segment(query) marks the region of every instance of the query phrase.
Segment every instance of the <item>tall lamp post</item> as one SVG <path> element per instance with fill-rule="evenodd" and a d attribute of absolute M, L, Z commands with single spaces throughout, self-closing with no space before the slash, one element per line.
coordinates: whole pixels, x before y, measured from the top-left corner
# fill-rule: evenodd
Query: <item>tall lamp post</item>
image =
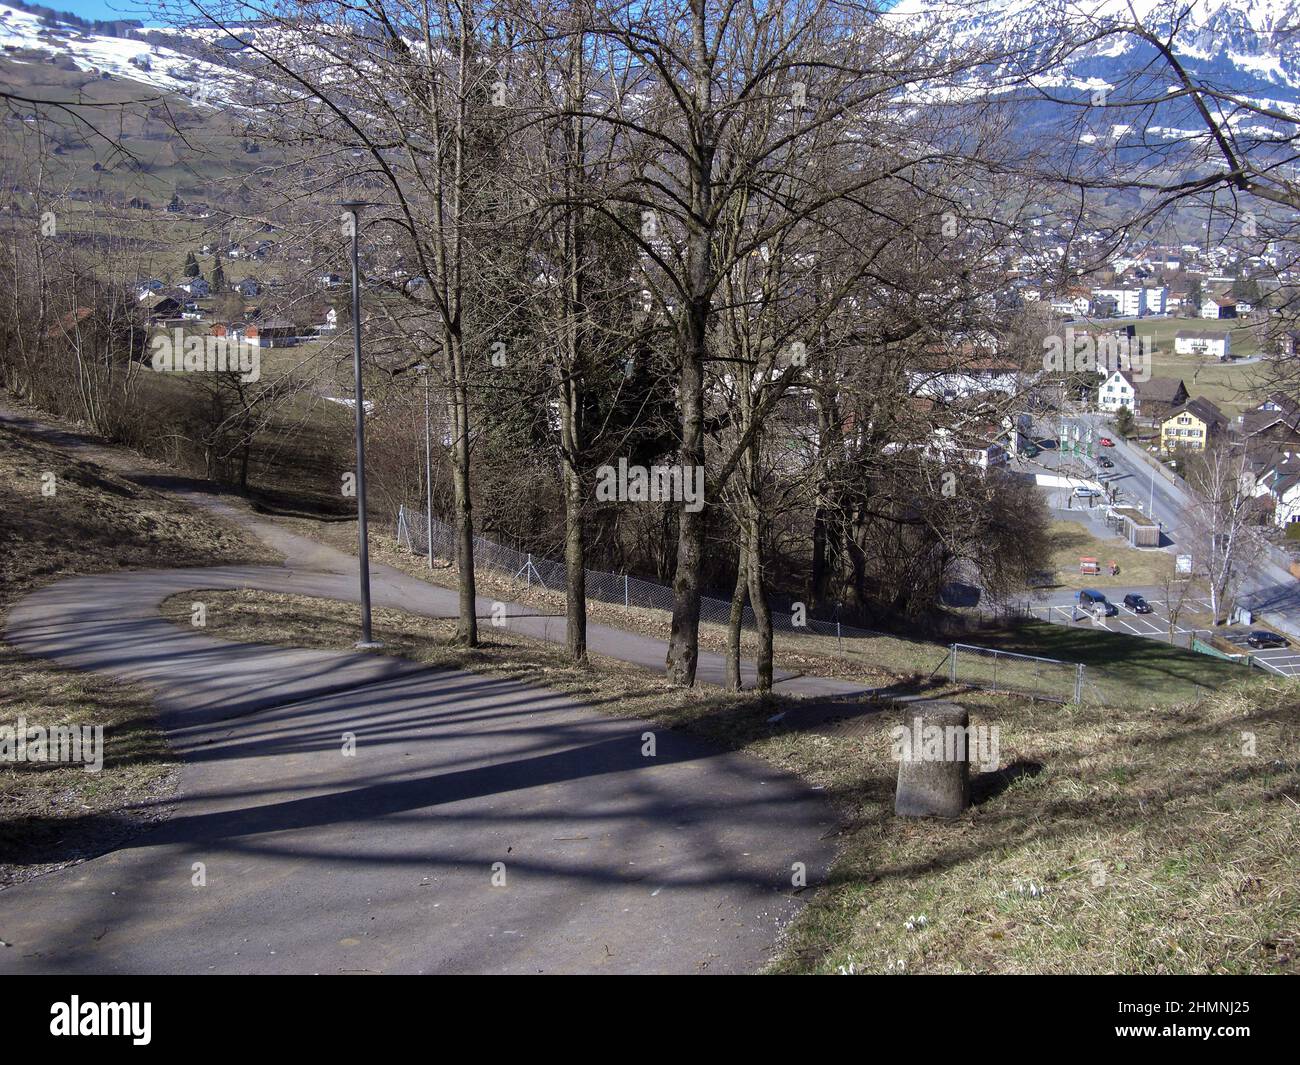
<path fill-rule="evenodd" d="M 424 419 L 426 455 L 426 523 L 427 564 L 431 571 L 433 567 L 432 529 L 431 446 L 430 407 L 429 391 L 430 387 L 429 377 L 430 369 L 428 364 L 422 362 L 416 369 L 423 379 L 424 401 Z"/>
<path fill-rule="evenodd" d="M 383 645 L 372 639 L 370 582 L 365 474 L 364 403 L 361 354 L 361 301 L 358 244 L 359 240 L 359 213 L 363 207 L 373 205 L 363 201 L 344 201 L 341 206 L 350 214 L 352 309 L 354 369 L 356 461 L 356 485 L 358 513 L 360 596 L 362 615 L 362 627 L 361 640 L 355 645 L 359 648 L 375 648 Z"/>

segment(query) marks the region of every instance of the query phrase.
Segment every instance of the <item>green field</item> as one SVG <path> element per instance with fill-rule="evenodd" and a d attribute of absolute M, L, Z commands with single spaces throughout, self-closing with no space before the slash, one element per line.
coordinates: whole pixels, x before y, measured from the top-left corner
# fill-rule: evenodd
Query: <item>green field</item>
<path fill-rule="evenodd" d="M 1153 350 L 1152 376 L 1181 378 L 1191 397 L 1202 396 L 1212 401 L 1231 417 L 1254 406 L 1268 394 L 1269 363 L 1220 362 L 1214 358 L 1178 355 L 1174 353 L 1175 334 L 1184 329 L 1226 330 L 1231 333 L 1231 351 L 1237 360 L 1252 358 L 1261 354 L 1256 328 L 1248 320 L 1219 322 L 1197 318 L 1181 318 L 1161 319 L 1123 319 L 1107 320 L 1104 325 L 1116 327 L 1133 324 L 1139 337 L 1152 337 Z"/>

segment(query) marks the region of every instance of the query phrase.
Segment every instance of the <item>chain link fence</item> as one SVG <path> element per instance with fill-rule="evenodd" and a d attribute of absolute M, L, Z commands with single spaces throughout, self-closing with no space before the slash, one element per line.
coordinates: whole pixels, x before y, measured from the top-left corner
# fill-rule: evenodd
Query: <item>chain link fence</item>
<path fill-rule="evenodd" d="M 1081 664 L 963 644 L 951 644 L 946 661 L 947 678 L 954 684 L 1013 692 L 1068 703 L 1079 703 L 1093 687 Z M 495 572 L 528 587 L 536 586 L 562 594 L 566 591 L 566 570 L 562 563 L 475 536 L 474 543 L 475 572 Z M 584 576 L 589 599 L 631 608 L 672 611 L 673 591 L 668 585 L 620 574 L 587 569 Z M 396 541 L 414 554 L 427 555 L 432 540 L 432 555 L 450 560 L 456 557 L 455 529 L 416 508 L 402 505 L 396 519 Z M 842 647 L 845 640 L 875 637 L 897 640 L 892 634 L 846 625 L 837 620 L 804 616 L 802 626 L 794 610 L 772 609 L 773 631 L 835 638 Z M 701 597 L 701 621 L 725 625 L 729 622 L 731 602 L 711 597 Z M 742 627 L 756 629 L 753 611 L 746 605 L 743 612 Z"/>
<path fill-rule="evenodd" d="M 490 571 L 510 577 L 526 587 L 537 585 L 547 590 L 562 593 L 566 591 L 566 571 L 563 563 L 506 547 L 481 537 L 474 537 L 475 572 Z M 629 607 L 672 611 L 674 600 L 671 586 L 626 575 L 587 569 L 584 573 L 588 599 Z M 430 538 L 435 556 L 453 560 L 456 556 L 456 536 L 453 528 L 416 508 L 402 504 L 397 517 L 396 536 L 399 544 L 415 554 L 428 554 Z M 802 612 L 773 608 L 771 612 L 773 632 L 820 635 L 841 640 L 890 635 L 844 624 L 834 619 L 815 618 Z M 701 621 L 725 625 L 729 623 L 731 602 L 715 598 L 701 597 Z M 742 628 L 756 629 L 755 617 L 747 603 L 743 611 Z"/>
<path fill-rule="evenodd" d="M 954 642 L 949 649 L 948 674 L 950 683 L 1020 693 L 1067 703 L 1080 703 L 1084 696 L 1086 668 L 1083 664 L 1004 651 Z"/>

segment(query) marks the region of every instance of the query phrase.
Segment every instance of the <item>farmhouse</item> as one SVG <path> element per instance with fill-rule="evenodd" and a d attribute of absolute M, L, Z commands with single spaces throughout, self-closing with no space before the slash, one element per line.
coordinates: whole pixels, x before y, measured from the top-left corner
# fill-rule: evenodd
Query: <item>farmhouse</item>
<path fill-rule="evenodd" d="M 261 347 L 280 347 L 291 346 L 297 343 L 299 331 L 294 323 L 281 319 L 271 319 L 247 327 L 244 332 L 244 338 L 250 344 Z"/>
<path fill-rule="evenodd" d="M 156 322 L 175 318 L 181 313 L 182 307 L 180 300 L 168 295 L 160 293 L 155 293 L 143 298 L 140 302 L 143 309 L 151 321 Z"/>
<path fill-rule="evenodd" d="M 1116 370 L 1098 388 L 1098 409 L 1104 412 L 1114 412 L 1123 407 L 1128 407 L 1135 417 L 1143 417 L 1155 420 L 1164 416 L 1187 401 L 1188 394 L 1182 380 L 1173 378 L 1153 377 L 1145 381 L 1135 381 L 1129 372 Z"/>
<path fill-rule="evenodd" d="M 1223 360 L 1230 358 L 1231 334 L 1225 331 L 1201 330 L 1179 330 L 1175 337 L 1175 353 L 1181 355 L 1211 356 Z"/>
<path fill-rule="evenodd" d="M 1190 397 L 1182 379 L 1163 377 L 1151 377 L 1146 381 L 1137 383 L 1138 410 L 1134 413 L 1154 422 L 1162 419 L 1187 402 Z"/>
<path fill-rule="evenodd" d="M 1200 312 L 1200 317 L 1204 319 L 1235 319 L 1238 315 L 1238 302 L 1236 298 L 1230 295 L 1210 297 L 1203 301 Z"/>

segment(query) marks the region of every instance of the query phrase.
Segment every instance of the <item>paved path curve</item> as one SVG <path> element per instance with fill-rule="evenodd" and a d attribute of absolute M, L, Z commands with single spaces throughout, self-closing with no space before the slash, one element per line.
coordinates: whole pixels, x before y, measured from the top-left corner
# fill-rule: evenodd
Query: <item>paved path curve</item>
<path fill-rule="evenodd" d="M 247 587 L 355 600 L 355 560 L 209 498 L 194 498 L 250 528 L 286 556 L 285 565 L 142 571 L 62 579 L 14 605 L 6 637 L 24 652 L 143 684 L 152 690 L 170 739 L 184 757 L 176 814 L 117 851 L 0 892 L 0 972 L 730 972 L 754 970 L 772 953 L 779 927 L 798 909 L 790 867 L 802 861 L 810 886 L 823 879 L 831 859 L 834 821 L 827 803 L 795 779 L 755 759 L 658 729 L 656 757 L 642 756 L 644 723 L 614 718 L 545 689 L 470 673 L 434 670 L 377 656 L 233 644 L 179 628 L 158 615 L 159 604 L 172 594 L 194 589 Z M 454 615 L 454 593 L 377 566 L 374 602 L 433 615 Z M 510 624 L 526 631 L 557 619 L 515 617 Z M 505 886 L 493 886 L 493 863 L 502 863 Z M 347 733 L 355 735 L 355 756 L 342 754 Z M 196 863 L 202 863 L 207 885 L 194 886 Z"/>

